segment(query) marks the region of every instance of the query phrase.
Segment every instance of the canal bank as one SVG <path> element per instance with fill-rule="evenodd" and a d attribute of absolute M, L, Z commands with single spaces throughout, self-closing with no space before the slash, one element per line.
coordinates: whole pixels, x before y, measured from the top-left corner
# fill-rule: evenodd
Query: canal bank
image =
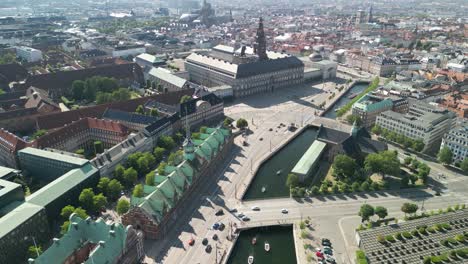
<path fill-rule="evenodd" d="M 353 99 L 348 96 L 355 95 L 357 96 L 362 92 L 369 86 L 369 81 L 357 80 L 352 82 L 351 82 L 346 91 L 340 95 L 336 97 L 335 101 L 328 106 L 324 111 L 320 113 L 320 116 L 328 118 L 336 119 L 337 116 L 336 113 L 337 110 L 345 105 L 350 101 Z"/>
<path fill-rule="evenodd" d="M 243 200 L 262 199 L 285 197 L 289 197 L 289 190 L 286 184 L 287 176 L 305 152 L 314 141 L 316 137 L 318 129 L 317 127 L 308 125 L 297 131 L 282 144 L 278 146 L 261 159 L 260 163 L 255 168 L 241 196 Z"/>

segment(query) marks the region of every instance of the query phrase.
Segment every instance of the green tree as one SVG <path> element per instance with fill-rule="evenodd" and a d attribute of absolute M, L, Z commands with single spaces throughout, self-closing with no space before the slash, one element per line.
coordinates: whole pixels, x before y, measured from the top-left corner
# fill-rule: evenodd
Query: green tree
<path fill-rule="evenodd" d="M 86 219 L 88 216 L 87 211 L 84 209 L 80 207 L 79 207 L 75 209 L 74 212 L 76 215 L 82 219 Z"/>
<path fill-rule="evenodd" d="M 174 139 L 168 136 L 160 136 L 157 143 L 158 146 L 163 148 L 169 151 L 170 150 L 172 150 L 175 146 L 176 145 Z"/>
<path fill-rule="evenodd" d="M 192 97 L 188 95 L 183 95 L 185 96 L 182 96 L 180 100 L 180 104 L 190 101 L 192 98 Z"/>
<path fill-rule="evenodd" d="M 405 188 L 408 187 L 409 183 L 409 179 L 410 180 L 408 176 L 402 176 L 400 180 L 401 187 Z"/>
<path fill-rule="evenodd" d="M 133 196 L 135 197 L 139 197 L 139 198 L 143 197 L 144 194 L 143 189 L 143 185 L 141 184 L 137 184 L 134 188 L 134 189 L 132 193 Z"/>
<path fill-rule="evenodd" d="M 143 155 L 143 153 L 141 152 L 136 152 L 134 153 L 133 153 L 128 156 L 126 161 L 127 167 L 132 167 L 136 169 L 138 168 L 138 159 L 142 157 Z"/>
<path fill-rule="evenodd" d="M 112 92 L 111 97 L 112 101 L 125 101 L 131 99 L 131 95 L 130 91 L 126 88 L 120 88 L 117 90 Z"/>
<path fill-rule="evenodd" d="M 151 108 L 149 113 L 151 117 L 152 116 L 155 117 L 159 116 L 159 113 L 157 109 L 153 108 Z"/>
<path fill-rule="evenodd" d="M 357 182 L 353 182 L 351 186 L 352 191 L 354 192 L 358 192 L 360 189 L 360 184 Z"/>
<path fill-rule="evenodd" d="M 98 190 L 99 190 L 105 194 L 108 195 L 108 188 L 110 181 L 110 179 L 106 177 L 101 177 L 97 186 Z"/>
<path fill-rule="evenodd" d="M 396 153 L 392 151 L 382 151 L 384 152 L 370 154 L 366 157 L 364 162 L 364 166 L 366 170 L 372 173 L 377 173 L 385 175 L 389 175 L 398 176 L 400 171 L 400 164 Z"/>
<path fill-rule="evenodd" d="M 70 215 L 75 211 L 75 207 L 70 205 L 66 205 L 68 206 L 63 207 L 61 211 L 61 214 L 60 215 L 65 219 L 69 219 Z"/>
<path fill-rule="evenodd" d="M 243 118 L 239 118 L 236 122 L 236 127 L 242 129 L 248 126 L 248 122 L 244 119 Z"/>
<path fill-rule="evenodd" d="M 401 211 L 405 213 L 405 215 L 408 214 L 413 214 L 417 212 L 418 208 L 419 207 L 415 204 L 411 203 L 404 203 L 401 208 Z"/>
<path fill-rule="evenodd" d="M 348 156 L 346 155 L 340 154 L 335 156 L 334 161 L 332 165 L 333 171 L 333 175 L 338 178 L 340 179 L 349 178 L 353 176 L 355 171 L 357 168 L 357 164 L 355 160 Z"/>
<path fill-rule="evenodd" d="M 85 190 L 84 188 L 79 196 L 79 201 L 80 203 L 83 207 L 84 208 L 89 211 L 93 211 L 93 199 L 95 194 L 94 193 L 91 187 L 86 189 Z"/>
<path fill-rule="evenodd" d="M 160 147 L 156 147 L 153 152 L 153 156 L 155 157 L 155 162 L 159 162 L 163 159 L 164 155 L 164 154 L 166 151 L 164 148 Z"/>
<path fill-rule="evenodd" d="M 387 209 L 384 207 L 380 206 L 376 206 L 374 211 L 375 215 L 376 215 L 381 219 L 385 219 L 383 218 L 387 217 L 388 213 Z"/>
<path fill-rule="evenodd" d="M 362 120 L 360 116 L 354 115 L 348 115 L 346 118 L 347 122 L 350 124 L 354 124 L 356 121 L 356 125 L 358 125 L 358 126 L 362 124 Z"/>
<path fill-rule="evenodd" d="M 138 105 L 138 106 L 135 111 L 136 113 L 141 114 L 145 114 L 145 110 L 143 106 L 144 105 Z"/>
<path fill-rule="evenodd" d="M 0 65 L 6 64 L 10 64 L 18 62 L 15 54 L 11 52 L 9 52 L 1 56 L 0 57 Z"/>
<path fill-rule="evenodd" d="M 94 141 L 93 146 L 94 144 L 94 150 L 95 154 L 102 153 L 103 153 L 104 149 L 102 141 Z"/>
<path fill-rule="evenodd" d="M 317 186 L 313 186 L 310 191 L 311 191 L 312 196 L 313 195 L 315 195 L 319 194 L 320 190 Z"/>
<path fill-rule="evenodd" d="M 123 179 L 123 176 L 125 169 L 121 164 L 118 164 L 114 170 L 113 174 L 115 179 L 119 180 L 120 181 L 124 180 Z"/>
<path fill-rule="evenodd" d="M 103 104 L 108 103 L 113 101 L 112 94 L 108 93 L 98 92 L 96 94 L 96 104 Z"/>
<path fill-rule="evenodd" d="M 125 199 L 119 199 L 118 204 L 117 202 L 116 210 L 119 215 L 122 215 L 129 211 L 130 206 L 130 203 Z"/>
<path fill-rule="evenodd" d="M 145 184 L 150 186 L 154 186 L 155 184 L 155 174 L 154 172 L 150 172 L 146 175 L 145 180 Z"/>
<path fill-rule="evenodd" d="M 75 151 L 75 154 L 83 156 L 85 155 L 85 150 L 83 149 L 79 149 Z"/>
<path fill-rule="evenodd" d="M 371 205 L 367 204 L 363 204 L 365 205 L 362 205 L 359 211 L 358 215 L 362 218 L 362 222 L 367 221 L 374 215 L 374 209 Z"/>
<path fill-rule="evenodd" d="M 165 162 L 161 162 L 158 167 L 157 169 L 157 173 L 160 175 L 164 175 L 165 173 L 165 169 L 167 165 Z"/>
<path fill-rule="evenodd" d="M 42 248 L 39 244 L 37 247 L 33 245 L 31 245 L 28 249 L 28 256 L 31 258 L 36 258 L 43 253 Z"/>
<path fill-rule="evenodd" d="M 380 135 L 382 132 L 382 130 L 380 126 L 376 124 L 376 126 L 375 124 L 371 130 L 372 133 L 378 135 Z"/>
<path fill-rule="evenodd" d="M 78 100 L 79 100 L 83 99 L 85 88 L 85 82 L 81 80 L 75 80 L 72 84 L 72 95 L 73 99 Z"/>
<path fill-rule="evenodd" d="M 113 179 L 109 182 L 108 187 L 108 192 L 106 193 L 109 198 L 113 201 L 117 199 L 120 195 L 120 194 L 123 189 L 123 187 L 121 183 L 116 179 Z"/>
<path fill-rule="evenodd" d="M 104 193 L 99 193 L 93 197 L 93 203 L 95 211 L 101 210 L 101 208 L 104 208 L 107 204 L 107 198 L 102 194 Z"/>
<path fill-rule="evenodd" d="M 463 171 L 464 173 L 468 173 L 468 158 L 464 158 L 460 165 L 460 167 Z"/>
<path fill-rule="evenodd" d="M 438 154 L 438 160 L 442 163 L 447 165 L 452 163 L 453 159 L 453 154 L 451 150 L 447 146 L 443 146 L 445 147 L 441 148 Z"/>
<path fill-rule="evenodd" d="M 404 164 L 406 165 L 410 165 L 413 159 L 411 158 L 413 157 L 405 157 L 404 160 Z"/>
<path fill-rule="evenodd" d="M 290 173 L 287 177 L 286 186 L 290 188 L 296 187 L 299 183 L 299 178 L 296 174 Z"/>
<path fill-rule="evenodd" d="M 126 169 L 123 176 L 124 184 L 127 188 L 131 187 L 134 183 L 135 184 L 138 178 L 138 174 L 137 172 L 134 168 L 130 167 L 131 168 Z"/>
<path fill-rule="evenodd" d="M 68 232 L 69 224 L 70 226 L 70 221 L 66 220 L 68 221 L 65 221 L 61 226 L 61 232 L 59 232 L 63 235 L 67 233 Z"/>
<path fill-rule="evenodd" d="M 203 127 L 200 127 L 199 132 L 200 130 L 200 133 L 206 134 L 208 128 L 205 126 L 201 126 Z"/>
<path fill-rule="evenodd" d="M 228 117 L 226 117 L 223 122 L 223 124 L 225 127 L 229 127 L 232 123 L 234 120 L 232 118 Z"/>
<path fill-rule="evenodd" d="M 369 184 L 367 181 L 364 181 L 361 185 L 361 187 L 360 185 L 362 191 L 368 191 L 370 189 L 370 185 Z"/>

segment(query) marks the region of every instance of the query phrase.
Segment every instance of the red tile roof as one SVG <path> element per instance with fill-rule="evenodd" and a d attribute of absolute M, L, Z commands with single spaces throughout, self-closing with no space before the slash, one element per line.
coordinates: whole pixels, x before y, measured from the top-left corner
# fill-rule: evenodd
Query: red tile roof
<path fill-rule="evenodd" d="M 26 147 L 27 143 L 23 140 L 17 136 L 1 128 L 0 129 L 0 144 L 4 145 L 7 148 L 12 152 L 16 152 L 16 151 Z"/>

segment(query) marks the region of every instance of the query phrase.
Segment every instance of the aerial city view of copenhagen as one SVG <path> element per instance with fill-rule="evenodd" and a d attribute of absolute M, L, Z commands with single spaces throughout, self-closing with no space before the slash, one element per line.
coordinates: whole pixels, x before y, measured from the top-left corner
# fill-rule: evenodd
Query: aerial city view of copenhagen
<path fill-rule="evenodd" d="M 0 264 L 429 264 L 468 264 L 468 72 L 468 2 L 464 0 L 367 0 L 232 0 L 0 0 Z"/>

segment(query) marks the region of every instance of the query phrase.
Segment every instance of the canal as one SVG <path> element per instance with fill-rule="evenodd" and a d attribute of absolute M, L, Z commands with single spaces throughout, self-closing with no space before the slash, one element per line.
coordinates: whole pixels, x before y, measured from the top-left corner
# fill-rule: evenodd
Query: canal
<path fill-rule="evenodd" d="M 244 200 L 255 199 L 260 199 L 284 197 L 289 197 L 289 190 L 286 184 L 287 175 L 288 175 L 302 156 L 314 141 L 317 134 L 317 128 L 311 127 L 304 130 L 291 141 L 287 145 L 283 146 L 280 150 L 262 164 L 258 170 L 243 198 Z M 265 192 L 261 192 L 263 187 L 265 187 Z M 276 172 L 281 171 L 279 175 Z"/>
<path fill-rule="evenodd" d="M 353 100 L 348 97 L 353 94 L 358 94 L 365 90 L 369 85 L 368 83 L 357 83 L 347 91 L 347 93 L 340 98 L 334 105 L 334 106 L 327 111 L 327 112 L 322 116 L 328 118 L 335 119 L 337 118 L 336 111 L 338 109 L 345 105 L 350 101 Z"/>
<path fill-rule="evenodd" d="M 227 264 L 246 264 L 249 256 L 254 256 L 254 264 L 297 264 L 292 230 L 292 226 L 272 226 L 270 227 L 265 227 L 257 228 L 241 231 L 231 254 L 228 260 Z M 264 248 L 265 241 L 270 244 L 270 251 L 266 252 Z M 256 236 L 256 244 L 252 246 L 252 238 Z"/>

